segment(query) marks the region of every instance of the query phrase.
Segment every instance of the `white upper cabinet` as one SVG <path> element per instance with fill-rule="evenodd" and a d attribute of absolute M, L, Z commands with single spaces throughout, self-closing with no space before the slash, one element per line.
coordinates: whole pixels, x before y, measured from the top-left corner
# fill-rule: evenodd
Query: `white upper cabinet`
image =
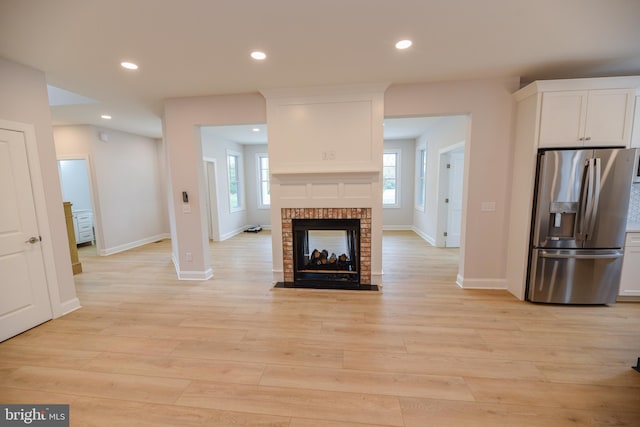
<path fill-rule="evenodd" d="M 539 147 L 571 147 L 594 146 L 630 146 L 635 91 L 631 89 L 603 89 L 601 90 L 569 91 L 546 92 L 542 94 L 542 101 L 540 121 Z"/>

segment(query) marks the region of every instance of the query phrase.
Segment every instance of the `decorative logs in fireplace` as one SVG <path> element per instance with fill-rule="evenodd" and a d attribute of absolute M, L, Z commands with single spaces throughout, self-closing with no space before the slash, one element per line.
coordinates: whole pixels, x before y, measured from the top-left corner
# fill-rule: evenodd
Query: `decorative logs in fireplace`
<path fill-rule="evenodd" d="M 330 253 L 325 249 L 322 250 L 314 249 L 305 264 L 304 269 L 325 270 L 343 270 L 350 271 L 352 268 L 349 257 L 344 253 L 337 257 L 335 253 L 328 254 Z"/>

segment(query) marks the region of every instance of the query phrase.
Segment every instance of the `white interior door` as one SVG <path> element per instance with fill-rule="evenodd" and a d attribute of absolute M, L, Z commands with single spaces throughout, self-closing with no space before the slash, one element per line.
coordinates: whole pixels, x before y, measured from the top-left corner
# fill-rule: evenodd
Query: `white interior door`
<path fill-rule="evenodd" d="M 449 173 L 449 202 L 447 205 L 447 228 L 446 247 L 460 247 L 462 208 L 463 174 L 464 168 L 464 148 L 459 148 L 448 153 Z"/>
<path fill-rule="evenodd" d="M 52 313 L 47 285 L 32 188 L 24 134 L 20 132 L 0 129 L 0 206 L 0 342 L 52 318 Z"/>

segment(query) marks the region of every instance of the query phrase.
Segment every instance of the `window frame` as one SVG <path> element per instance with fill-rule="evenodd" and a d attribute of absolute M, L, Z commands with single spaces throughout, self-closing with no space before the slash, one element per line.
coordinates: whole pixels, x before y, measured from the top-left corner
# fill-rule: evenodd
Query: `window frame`
<path fill-rule="evenodd" d="M 268 153 L 256 153 L 257 184 L 258 189 L 257 193 L 258 201 L 258 209 L 270 209 L 271 206 L 270 201 L 270 172 L 269 174 L 270 167 L 268 163 L 267 167 L 267 176 L 266 180 L 263 179 L 262 174 L 263 170 L 262 165 L 262 159 L 266 158 L 269 163 L 269 158 Z M 264 203 L 263 183 L 266 183 L 269 190 L 269 203 Z"/>
<path fill-rule="evenodd" d="M 383 208 L 401 208 L 401 199 L 400 195 L 401 187 L 401 149 L 384 149 L 383 153 L 382 188 L 383 194 L 384 194 L 385 179 L 384 174 L 385 167 L 384 164 L 384 155 L 391 154 L 396 155 L 395 172 L 395 199 L 394 203 L 385 203 L 383 195 Z"/>
<path fill-rule="evenodd" d="M 427 160 L 427 150 L 425 146 L 421 146 L 416 149 L 416 176 L 415 209 L 419 211 L 424 212 L 426 208 L 426 182 Z"/>
<path fill-rule="evenodd" d="M 237 151 L 226 149 L 226 156 L 227 180 L 227 189 L 230 213 L 232 213 L 246 210 L 245 204 L 244 193 L 245 193 L 243 176 L 243 154 Z M 232 185 L 231 169 L 229 165 L 230 157 L 236 157 L 236 189 L 237 195 L 236 199 L 238 206 L 233 206 L 232 202 L 231 183 Z"/>

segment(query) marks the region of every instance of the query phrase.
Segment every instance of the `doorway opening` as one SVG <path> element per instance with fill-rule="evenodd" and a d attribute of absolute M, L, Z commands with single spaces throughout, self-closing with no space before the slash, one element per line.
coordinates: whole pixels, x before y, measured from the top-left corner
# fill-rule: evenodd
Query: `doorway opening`
<path fill-rule="evenodd" d="M 265 124 L 252 124 L 248 125 L 235 125 L 201 126 L 200 131 L 203 166 L 203 187 L 199 193 L 203 195 L 202 208 L 206 213 L 208 228 L 208 239 L 215 241 L 224 241 L 254 226 L 269 228 L 271 220 L 270 213 L 267 131 Z"/>
<path fill-rule="evenodd" d="M 58 168 L 63 201 L 71 203 L 71 208 L 73 219 L 73 225 L 76 244 L 79 248 L 83 248 L 78 253 L 81 258 L 84 255 L 97 255 L 98 240 L 96 230 L 96 217 L 94 205 L 94 200 L 92 188 L 89 162 L 87 157 L 79 156 L 58 156 Z"/>
<path fill-rule="evenodd" d="M 398 149 L 402 151 L 398 185 L 400 196 L 398 207 L 384 207 L 384 230 L 411 230 L 435 248 L 457 248 L 464 245 L 464 226 L 463 222 L 466 196 L 464 192 L 465 168 L 466 164 L 465 153 L 469 147 L 465 142 L 469 141 L 471 118 L 467 113 L 457 115 L 385 118 L 384 137 L 385 149 Z M 425 253 L 433 254 L 435 252 L 425 248 Z M 458 254 L 462 251 L 453 251 Z"/>

